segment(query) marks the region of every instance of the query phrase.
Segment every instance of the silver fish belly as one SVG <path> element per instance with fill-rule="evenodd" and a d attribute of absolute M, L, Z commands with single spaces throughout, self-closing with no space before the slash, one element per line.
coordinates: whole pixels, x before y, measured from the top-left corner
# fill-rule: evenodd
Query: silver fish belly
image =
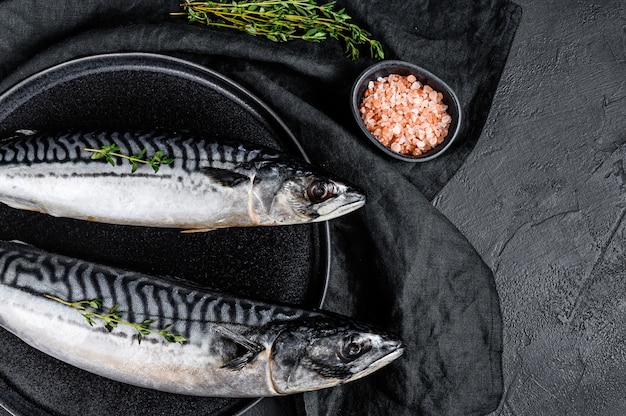
<path fill-rule="evenodd" d="M 377 370 L 400 356 L 405 348 L 397 338 L 341 316 L 248 300 L 178 285 L 170 281 L 49 253 L 20 243 L 0 242 L 0 325 L 30 345 L 58 359 L 98 375 L 132 385 L 179 394 L 220 397 L 256 397 L 282 395 L 330 387 L 357 379 Z M 115 326 L 107 329 L 99 317 L 91 317 L 91 323 L 69 303 L 96 299 L 101 302 L 101 315 L 114 310 L 120 320 Z M 155 331 L 145 333 L 140 342 L 138 329 L 130 325 L 142 323 Z M 182 338 L 183 342 L 170 342 L 159 330 Z"/>
<path fill-rule="evenodd" d="M 32 210 L 56 216 L 116 224 L 176 228 L 199 231 L 230 227 L 296 224 L 328 220 L 349 213 L 365 204 L 364 194 L 342 181 L 332 178 L 307 163 L 264 148 L 238 143 L 223 143 L 197 136 L 167 132 L 131 132 L 97 131 L 59 134 L 32 134 L 14 137 L 0 142 L 0 201 L 14 208 Z M 112 166 L 103 159 L 92 161 L 93 151 L 112 144 L 119 146 L 119 154 L 135 155 L 145 149 L 148 156 L 161 151 L 173 159 L 172 164 L 162 164 L 156 173 L 148 166 L 140 165 L 133 174 L 129 165 Z"/>

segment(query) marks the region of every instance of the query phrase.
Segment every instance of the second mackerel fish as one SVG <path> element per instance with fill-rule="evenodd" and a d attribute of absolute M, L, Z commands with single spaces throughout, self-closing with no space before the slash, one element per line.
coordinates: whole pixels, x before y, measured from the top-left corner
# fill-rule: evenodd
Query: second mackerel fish
<path fill-rule="evenodd" d="M 125 383 L 156 390 L 188 395 L 222 397 L 255 397 L 285 395 L 335 386 L 361 378 L 385 366 L 401 356 L 405 347 L 400 339 L 345 317 L 321 311 L 308 311 L 289 306 L 239 298 L 212 291 L 192 288 L 176 281 L 110 267 L 47 252 L 22 244 L 0 241 L 0 325 L 30 345 L 60 360 L 95 374 Z"/>
<path fill-rule="evenodd" d="M 365 196 L 352 186 L 327 174 L 305 162 L 266 148 L 239 143 L 226 143 L 188 134 L 165 132 L 95 131 L 57 134 L 41 133 L 22 134 L 0 142 L 0 202 L 14 208 L 37 211 L 55 216 L 115 224 L 175 228 L 191 231 L 206 231 L 219 228 L 297 224 L 329 220 L 351 212 L 365 205 Z M 129 165 L 113 166 L 104 160 L 93 160 L 94 151 L 112 144 L 118 146 L 120 155 L 137 155 L 145 149 L 146 156 L 161 151 L 173 160 L 171 164 L 162 164 L 156 173 L 148 166 L 141 166 L 133 173 Z"/>

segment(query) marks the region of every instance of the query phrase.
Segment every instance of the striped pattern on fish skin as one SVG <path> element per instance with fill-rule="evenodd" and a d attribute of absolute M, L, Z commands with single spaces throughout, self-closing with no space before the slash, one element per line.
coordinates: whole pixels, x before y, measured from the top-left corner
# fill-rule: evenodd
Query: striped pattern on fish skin
<path fill-rule="evenodd" d="M 61 134 L 37 133 L 14 137 L 0 142 L 0 201 L 14 208 L 32 210 L 56 216 L 117 224 L 178 228 L 199 231 L 228 227 L 293 224 L 328 220 L 362 207 L 365 201 L 363 194 L 341 180 L 332 178 L 310 165 L 281 153 L 249 144 L 220 142 L 189 134 L 166 132 L 95 131 L 91 132 L 70 132 Z M 98 149 L 114 143 L 119 146 L 122 154 L 134 156 L 145 148 L 148 156 L 160 151 L 174 159 L 172 164 L 162 165 L 156 173 L 148 166 L 139 165 L 137 172 L 131 173 L 130 165 L 112 166 L 103 160 L 91 160 L 93 153 L 84 149 Z"/>
<path fill-rule="evenodd" d="M 30 345 L 58 359 L 98 375 L 133 385 L 180 394 L 222 397 L 257 397 L 288 394 L 333 386 L 365 376 L 399 357 L 403 350 L 402 343 L 396 338 L 341 316 L 248 300 L 183 286 L 171 281 L 48 253 L 20 243 L 0 242 L 0 325 Z M 184 344 L 170 343 L 155 334 L 148 334 L 139 344 L 135 328 L 121 324 L 109 333 L 99 321 L 92 326 L 73 308 L 51 299 L 46 295 L 72 302 L 101 298 L 105 308 L 117 305 L 124 321 L 137 323 L 153 319 L 155 329 L 170 325 L 170 331 L 188 338 Z"/>

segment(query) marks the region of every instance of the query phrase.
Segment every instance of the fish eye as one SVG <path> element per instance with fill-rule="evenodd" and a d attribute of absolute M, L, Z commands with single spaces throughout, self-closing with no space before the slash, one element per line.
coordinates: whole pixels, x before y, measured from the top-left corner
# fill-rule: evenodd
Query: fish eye
<path fill-rule="evenodd" d="M 371 350 L 371 343 L 369 339 L 363 338 L 358 335 L 352 335 L 344 338 L 339 349 L 338 354 L 339 358 L 345 362 L 352 361 Z"/>
<path fill-rule="evenodd" d="M 310 201 L 314 203 L 319 203 L 324 201 L 332 197 L 336 196 L 334 187 L 332 183 L 317 179 L 312 181 L 307 188 L 307 196 Z"/>

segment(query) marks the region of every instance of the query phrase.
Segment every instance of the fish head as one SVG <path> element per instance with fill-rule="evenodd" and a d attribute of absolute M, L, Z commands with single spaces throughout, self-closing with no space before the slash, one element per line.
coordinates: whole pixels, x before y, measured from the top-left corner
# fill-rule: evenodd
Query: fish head
<path fill-rule="evenodd" d="M 401 356 L 404 351 L 404 344 L 396 337 L 385 333 L 347 320 L 343 322 L 334 320 L 316 319 L 297 325 L 292 325 L 281 331 L 273 343 L 271 366 L 271 376 L 274 387 L 278 394 L 289 394 L 326 388 L 349 382 L 364 377 L 385 366 Z"/>
<path fill-rule="evenodd" d="M 277 162 L 269 164 L 259 169 L 253 183 L 252 193 L 253 199 L 253 208 L 261 224 L 294 224 L 325 221 L 347 214 L 365 205 L 365 195 L 353 186 L 342 180 L 336 179 L 325 173 L 294 163 L 289 164 Z"/>

